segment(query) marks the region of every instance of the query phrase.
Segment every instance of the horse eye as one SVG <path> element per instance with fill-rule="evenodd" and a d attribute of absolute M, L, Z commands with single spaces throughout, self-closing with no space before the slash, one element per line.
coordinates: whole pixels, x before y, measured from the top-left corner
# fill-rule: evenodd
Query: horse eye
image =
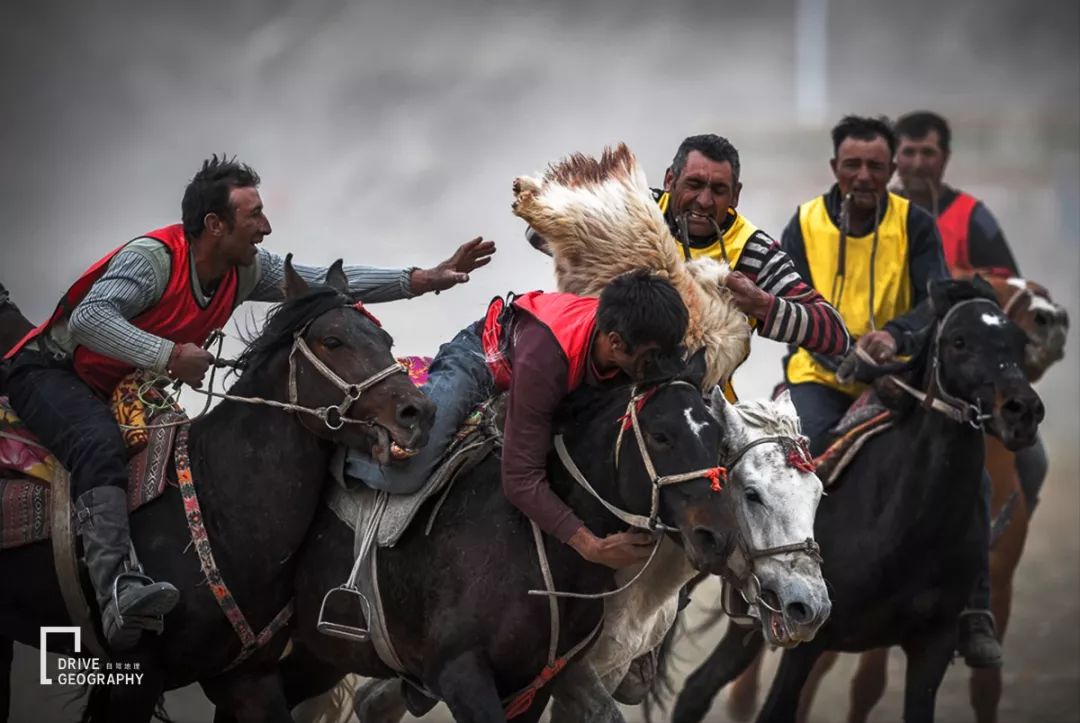
<path fill-rule="evenodd" d="M 329 349 L 336 349 L 342 346 L 342 343 L 340 339 L 334 336 L 327 336 L 322 339 L 323 346 Z"/>
<path fill-rule="evenodd" d="M 671 440 L 669 436 L 662 432 L 657 432 L 655 433 L 650 433 L 649 435 L 654 442 L 658 445 L 663 446 L 668 446 L 671 444 Z"/>
<path fill-rule="evenodd" d="M 952 340 L 952 344 L 955 349 L 964 349 L 966 345 L 965 339 L 961 336 L 957 336 Z"/>
<path fill-rule="evenodd" d="M 748 502 L 756 504 L 763 504 L 763 501 L 761 497 L 759 492 L 754 488 L 746 489 L 745 496 Z"/>

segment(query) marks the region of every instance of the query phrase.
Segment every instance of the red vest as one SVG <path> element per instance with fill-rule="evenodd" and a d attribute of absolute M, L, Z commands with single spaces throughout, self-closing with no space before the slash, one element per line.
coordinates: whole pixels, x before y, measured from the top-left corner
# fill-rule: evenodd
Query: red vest
<path fill-rule="evenodd" d="M 229 319 L 236 303 L 238 276 L 236 268 L 232 268 L 222 280 L 206 308 L 200 306 L 193 293 L 188 243 L 180 223 L 150 232 L 144 235 L 162 242 L 171 256 L 171 271 L 165 290 L 159 302 L 130 321 L 135 327 L 178 344 L 191 343 L 203 345 L 213 329 L 222 327 Z M 128 363 L 99 354 L 83 346 L 75 348 L 73 363 L 76 373 L 92 388 L 105 395 L 110 394 L 119 382 L 135 368 Z M 110 261 L 124 246 L 120 246 L 90 267 L 67 291 L 48 320 L 28 334 L 5 355 L 9 359 L 31 340 L 44 332 L 59 321 L 68 318 L 73 310 L 85 297 L 95 282 L 104 275 Z"/>
<path fill-rule="evenodd" d="M 971 216 L 978 202 L 975 198 L 963 192 L 957 192 L 956 197 L 938 217 L 937 222 L 943 245 L 945 260 L 950 273 L 955 274 L 959 271 L 969 271 L 973 268 L 970 261 L 969 242 L 969 232 Z"/>
<path fill-rule="evenodd" d="M 567 388 L 568 393 L 576 389 L 583 383 L 589 358 L 590 346 L 596 322 L 596 313 L 599 300 L 593 297 L 582 297 L 566 293 L 549 293 L 534 291 L 516 298 L 512 303 L 514 310 L 527 313 L 549 329 L 555 338 L 568 362 L 569 370 Z M 502 299 L 496 299 L 490 306 L 485 320 L 482 338 L 485 353 L 497 387 L 502 390 L 509 388 L 511 377 L 511 368 L 502 351 L 506 346 L 500 319 L 503 308 Z"/>

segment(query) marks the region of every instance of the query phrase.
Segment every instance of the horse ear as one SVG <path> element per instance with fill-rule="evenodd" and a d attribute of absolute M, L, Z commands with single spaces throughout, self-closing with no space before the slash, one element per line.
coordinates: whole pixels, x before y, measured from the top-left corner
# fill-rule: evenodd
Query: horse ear
<path fill-rule="evenodd" d="M 325 281 L 326 285 L 345 295 L 349 295 L 349 282 L 343 268 L 343 259 L 338 259 L 332 264 L 327 273 Z"/>
<path fill-rule="evenodd" d="M 296 298 L 309 292 L 310 288 L 306 281 L 294 270 L 292 263 L 292 255 L 290 252 L 286 257 L 284 262 L 285 278 L 285 299 L 291 299 Z"/>
<path fill-rule="evenodd" d="M 706 349 L 703 347 L 693 353 L 687 361 L 683 372 L 680 376 L 687 381 L 697 387 L 701 387 L 707 370 Z"/>
<path fill-rule="evenodd" d="M 724 431 L 724 438 L 726 439 L 730 437 L 732 430 L 737 429 L 740 422 L 738 415 L 735 410 L 733 405 L 725 397 L 722 385 L 716 385 L 713 389 L 710 396 L 710 413 L 721 426 Z"/>
<path fill-rule="evenodd" d="M 789 390 L 786 386 L 774 400 L 780 413 L 793 419 L 800 420 L 797 409 L 794 404 Z"/>
<path fill-rule="evenodd" d="M 955 304 L 969 299 L 983 298 L 997 302 L 997 297 L 992 286 L 980 277 L 977 276 L 970 280 L 957 280 L 951 279 L 930 281 L 928 288 L 930 302 L 935 315 L 940 318 Z"/>

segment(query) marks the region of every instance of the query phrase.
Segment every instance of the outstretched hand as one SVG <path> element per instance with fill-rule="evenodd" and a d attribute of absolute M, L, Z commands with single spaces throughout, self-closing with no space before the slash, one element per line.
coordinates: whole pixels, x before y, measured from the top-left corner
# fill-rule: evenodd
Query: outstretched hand
<path fill-rule="evenodd" d="M 438 292 L 468 281 L 471 272 L 488 264 L 496 250 L 495 242 L 477 237 L 460 246 L 450 258 L 430 269 L 419 269 L 413 272 L 411 279 L 412 290 L 417 295 L 433 291 Z"/>

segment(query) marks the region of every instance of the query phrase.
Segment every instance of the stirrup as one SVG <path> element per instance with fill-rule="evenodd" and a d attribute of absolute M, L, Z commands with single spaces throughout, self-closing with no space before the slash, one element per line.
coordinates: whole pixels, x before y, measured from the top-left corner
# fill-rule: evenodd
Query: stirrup
<path fill-rule="evenodd" d="M 325 619 L 325 615 L 327 604 L 336 593 L 338 597 L 352 602 L 354 598 L 359 598 L 363 609 L 364 619 L 369 625 L 371 610 L 370 605 L 367 599 L 357 587 L 347 583 L 330 590 L 326 593 L 321 604 L 317 624 L 318 632 L 330 636 L 355 642 L 364 643 L 370 641 L 370 633 L 368 629 Z"/>
<path fill-rule="evenodd" d="M 112 605 L 116 612 L 116 623 L 119 628 L 126 628 L 129 624 L 146 631 L 160 634 L 164 629 L 164 616 L 126 615 L 122 614 L 119 602 L 119 585 L 122 580 L 134 580 L 146 585 L 152 585 L 157 582 L 141 572 L 141 566 L 121 573 L 113 580 L 112 593 Z"/>

